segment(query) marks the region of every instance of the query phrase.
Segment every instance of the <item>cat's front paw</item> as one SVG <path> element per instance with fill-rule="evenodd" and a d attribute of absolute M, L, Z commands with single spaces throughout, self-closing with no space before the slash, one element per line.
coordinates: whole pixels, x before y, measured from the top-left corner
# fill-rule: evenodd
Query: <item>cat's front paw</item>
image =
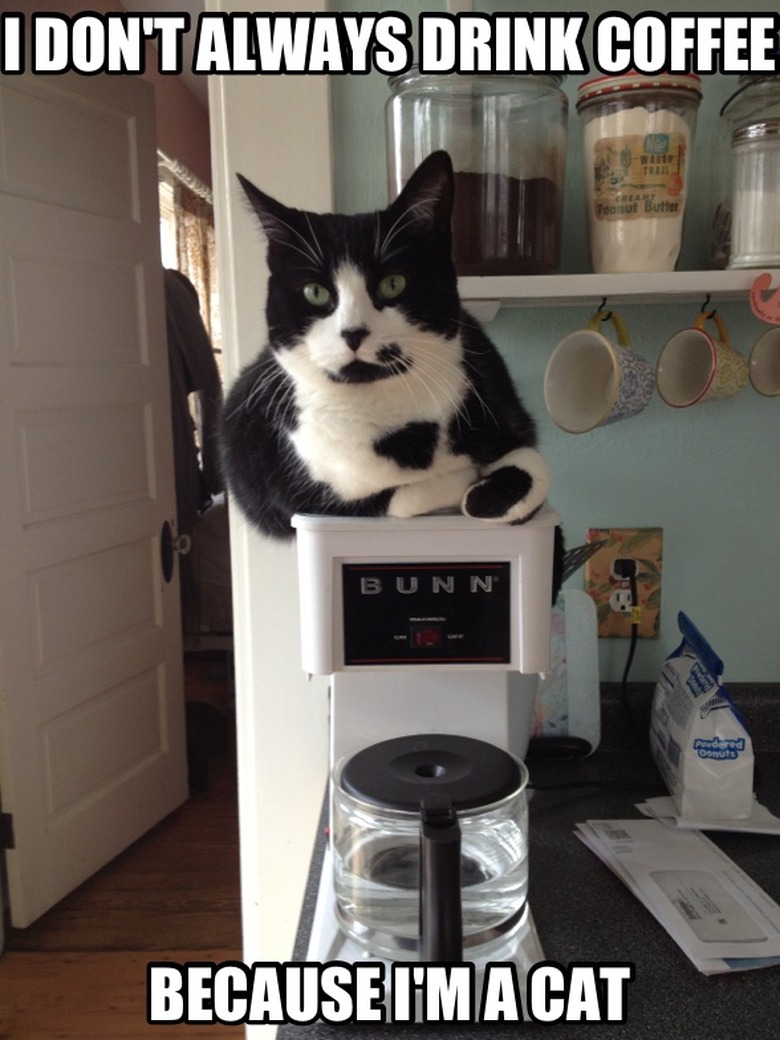
<path fill-rule="evenodd" d="M 387 514 L 391 516 L 405 518 L 421 515 L 443 509 L 457 509 L 467 488 L 473 483 L 478 474 L 476 467 L 470 466 L 459 470 L 436 477 L 409 483 L 396 489 L 388 505 Z"/>
<path fill-rule="evenodd" d="M 460 505 L 464 514 L 471 517 L 498 523 L 517 523 L 529 519 L 545 501 L 549 488 L 549 472 L 541 455 L 535 449 L 525 448 L 511 452 L 483 470 L 483 479 L 469 487 Z"/>

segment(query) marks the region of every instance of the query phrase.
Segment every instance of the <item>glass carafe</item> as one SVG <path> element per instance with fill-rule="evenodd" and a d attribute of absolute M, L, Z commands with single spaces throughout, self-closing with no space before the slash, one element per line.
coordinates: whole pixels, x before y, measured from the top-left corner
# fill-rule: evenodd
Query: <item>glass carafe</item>
<path fill-rule="evenodd" d="M 440 916 L 447 922 L 456 910 L 461 922 L 461 946 L 465 952 L 514 931 L 525 918 L 528 878 L 526 770 L 523 764 L 503 750 L 472 738 L 427 734 L 392 739 L 369 747 L 336 768 L 332 813 L 335 897 L 342 928 L 377 954 L 397 958 L 424 959 L 423 950 L 434 948 L 422 928 L 424 912 L 435 921 L 437 908 L 425 911 L 426 899 L 449 901 Z M 456 907 L 452 892 L 429 890 L 442 879 L 425 880 L 426 837 L 422 832 L 423 807 L 426 803 L 439 812 L 445 805 L 456 815 L 459 828 L 457 877 L 460 882 Z M 450 850 L 433 850 L 445 870 L 450 870 Z M 452 822 L 448 820 L 445 840 L 449 846 Z"/>

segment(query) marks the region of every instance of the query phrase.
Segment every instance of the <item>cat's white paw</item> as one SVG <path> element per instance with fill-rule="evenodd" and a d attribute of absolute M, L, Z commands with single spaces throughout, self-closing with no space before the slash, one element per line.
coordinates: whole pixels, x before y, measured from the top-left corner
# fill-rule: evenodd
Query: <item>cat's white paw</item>
<path fill-rule="evenodd" d="M 479 476 L 476 467 L 468 466 L 462 469 L 433 478 L 417 481 L 403 485 L 396 489 L 388 506 L 387 515 L 402 518 L 417 516 L 447 508 L 458 509 L 465 492 Z"/>
<path fill-rule="evenodd" d="M 548 495 L 550 481 L 548 468 L 542 456 L 535 449 L 523 448 L 510 452 L 482 470 L 482 479 L 468 488 L 461 502 L 461 509 L 465 515 L 496 523 L 520 523 L 529 518 L 541 507 Z"/>

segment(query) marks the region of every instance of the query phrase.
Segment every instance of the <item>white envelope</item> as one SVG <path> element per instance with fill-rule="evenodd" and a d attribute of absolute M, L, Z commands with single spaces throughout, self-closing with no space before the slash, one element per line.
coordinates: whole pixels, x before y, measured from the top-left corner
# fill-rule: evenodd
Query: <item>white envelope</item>
<path fill-rule="evenodd" d="M 703 973 L 712 974 L 780 964 L 780 907 L 707 837 L 696 830 L 671 829 L 657 819 L 590 821 L 577 825 L 577 835 L 638 897 Z"/>

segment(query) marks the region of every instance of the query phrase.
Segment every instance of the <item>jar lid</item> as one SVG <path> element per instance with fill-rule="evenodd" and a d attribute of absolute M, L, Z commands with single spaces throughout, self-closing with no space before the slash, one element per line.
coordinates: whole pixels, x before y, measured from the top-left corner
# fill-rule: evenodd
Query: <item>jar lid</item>
<path fill-rule="evenodd" d="M 523 788 L 523 767 L 512 755 L 494 745 L 473 738 L 443 734 L 421 734 L 386 740 L 357 752 L 344 766 L 339 783 L 346 793 L 378 807 L 418 812 L 423 798 L 434 794 L 448 799 L 457 811 L 485 807 L 516 793 Z"/>
<path fill-rule="evenodd" d="M 584 82 L 579 85 L 577 107 L 593 99 L 636 90 L 684 90 L 701 99 L 701 78 L 693 73 L 676 75 L 676 74 L 661 73 L 656 75 L 645 75 L 632 70 L 623 74 L 612 76 L 601 76 Z"/>
<path fill-rule="evenodd" d="M 413 64 L 405 71 L 388 77 L 388 85 L 391 91 L 397 91 L 400 87 L 422 82 L 437 88 L 450 89 L 454 86 L 461 92 L 468 92 L 476 84 L 482 81 L 493 89 L 497 86 L 501 88 L 501 92 L 510 92 L 513 84 L 519 82 L 525 85 L 535 82 L 559 87 L 567 77 L 565 73 L 503 72 L 483 72 L 477 71 L 465 73 L 457 72 L 421 72 L 417 64 Z"/>
<path fill-rule="evenodd" d="M 780 120 L 766 120 L 738 128 L 732 135 L 732 145 L 749 141 L 780 136 Z"/>

